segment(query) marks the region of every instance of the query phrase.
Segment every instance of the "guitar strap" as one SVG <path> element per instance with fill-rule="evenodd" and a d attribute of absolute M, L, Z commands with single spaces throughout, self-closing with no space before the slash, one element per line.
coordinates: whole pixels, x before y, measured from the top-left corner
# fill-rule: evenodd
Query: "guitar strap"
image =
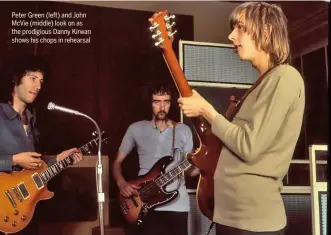
<path fill-rule="evenodd" d="M 177 123 L 173 121 L 172 120 L 173 128 L 173 132 L 172 147 L 172 155 L 174 158 L 175 150 L 175 130 Z"/>
<path fill-rule="evenodd" d="M 225 114 L 225 116 L 230 122 L 238 112 L 240 108 L 244 101 L 247 97 L 262 81 L 265 76 L 270 73 L 273 69 L 277 67 L 278 66 L 276 66 L 269 69 L 260 77 L 257 80 L 247 91 L 242 97 L 240 100 L 236 100 L 235 97 L 236 96 L 230 96 L 230 105 Z"/>
<path fill-rule="evenodd" d="M 174 161 L 175 159 L 175 130 L 177 123 L 177 122 L 172 121 L 173 127 L 173 132 L 172 147 L 172 155 Z M 177 189 L 179 189 L 181 180 L 181 176 L 183 174 L 178 175 L 178 180 Z"/>

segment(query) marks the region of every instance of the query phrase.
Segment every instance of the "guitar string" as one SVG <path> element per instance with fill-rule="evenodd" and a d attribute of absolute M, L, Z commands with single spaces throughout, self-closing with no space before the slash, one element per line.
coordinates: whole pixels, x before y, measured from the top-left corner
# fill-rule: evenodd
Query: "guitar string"
<path fill-rule="evenodd" d="M 155 181 L 158 187 L 161 187 L 165 185 L 169 182 L 171 181 L 188 167 L 190 164 L 187 159 L 183 158 L 186 160 L 180 162 L 180 160 L 177 160 L 175 161 L 180 163 L 168 172 L 160 177 L 158 177 Z M 141 195 L 145 193 L 145 191 L 147 191 L 151 189 L 156 186 L 152 183 L 151 183 L 147 185 L 142 189 L 141 188 L 140 193 Z M 182 153 L 178 153 L 181 155 L 182 155 Z M 173 156 L 175 156 L 174 154 L 173 152 Z M 165 178 L 165 182 L 163 182 L 164 180 Z M 184 166 L 187 165 L 188 163 L 188 166 Z M 179 158 L 181 158 L 180 155 Z M 180 149 L 175 149 L 178 150 Z M 171 175 L 174 174 L 176 175 Z"/>
<path fill-rule="evenodd" d="M 38 176 L 41 177 L 42 180 L 44 184 L 48 182 L 49 180 L 47 174 L 46 176 L 47 169 L 49 169 L 56 164 L 60 163 L 59 162 L 63 162 L 65 159 L 70 158 L 71 162 L 74 161 L 73 156 L 73 154 L 70 154 L 69 156 L 64 159 L 62 159 L 62 160 L 52 165 L 47 167 L 43 172 L 38 173 Z M 93 140 L 91 141 L 79 148 L 79 149 L 81 152 L 85 152 L 85 149 L 83 147 L 88 145 L 90 144 L 93 148 L 93 145 L 91 143 L 96 140 Z M 28 185 L 34 181 L 31 177 L 29 180 L 28 180 L 24 182 Z M 46 182 L 44 182 L 44 177 L 40 175 L 44 174 L 46 179 Z M 57 168 L 56 170 L 56 175 L 58 174 L 62 171 L 57 171 Z M 70 164 L 67 166 L 65 166 L 65 168 L 69 166 Z M 51 177 L 49 178 L 53 178 L 55 175 Z M 61 167 L 60 169 L 62 170 Z M 54 172 L 53 170 L 52 172 Z"/>
<path fill-rule="evenodd" d="M 97 139 L 94 139 L 92 140 L 81 147 L 80 146 L 79 150 L 82 154 L 86 153 L 91 149 L 98 145 L 97 143 Z M 60 162 L 65 162 L 65 159 L 66 159 L 70 158 L 71 162 L 63 168 L 60 167 L 60 171 L 59 172 L 56 168 L 56 175 L 60 173 L 63 170 L 70 165 L 71 165 L 74 160 L 73 158 L 73 154 L 70 155 L 64 159 L 63 159 L 53 165 L 57 164 Z M 46 177 L 47 179 L 47 175 L 46 173 L 48 168 L 49 169 L 54 165 L 48 167 L 47 167 L 45 171 L 39 173 L 39 177 L 42 174 L 46 175 Z M 103 142 L 108 138 L 104 138 L 103 140 L 102 138 L 102 142 Z M 95 145 L 94 147 L 92 143 L 96 144 Z M 90 148 L 88 147 L 90 144 Z M 53 175 L 51 178 L 54 177 Z M 49 181 L 49 179 L 46 180 Z M 86 150 L 85 148 L 86 146 Z"/>
<path fill-rule="evenodd" d="M 47 181 L 45 182 L 44 181 L 44 177 L 41 176 L 42 174 L 47 175 L 44 173 L 46 173 L 48 168 L 49 170 L 53 165 L 48 167 L 42 172 L 38 173 L 38 175 L 42 180 L 45 186 L 45 183 L 46 183 L 50 180 L 48 179 L 47 178 L 49 176 L 46 176 L 46 177 Z M 29 178 L 29 180 L 24 181 L 26 185 L 28 185 L 33 182 L 34 182 L 33 178 Z M 70 155 L 66 158 L 71 158 L 72 162 L 73 160 L 72 155 Z M 58 172 L 56 172 L 56 174 L 60 173 L 60 171 Z M 51 177 L 51 178 L 55 176 L 55 175 Z M 61 160 L 62 161 L 65 159 Z"/>
<path fill-rule="evenodd" d="M 155 188 L 159 188 L 163 186 L 173 179 L 185 169 L 188 167 L 183 167 L 183 169 L 181 169 L 182 166 L 188 163 L 189 163 L 187 159 L 170 171 L 175 170 L 176 173 L 175 174 L 172 178 L 168 179 L 166 175 L 170 173 L 169 172 L 165 174 L 166 181 L 163 184 L 163 180 L 160 180 L 160 178 L 157 179 L 143 188 L 143 189 L 139 191 L 139 196 L 143 198 L 148 195 L 149 191 L 150 191 Z M 120 205 L 125 204 L 130 210 L 130 205 L 131 207 L 134 203 L 129 199 L 128 199 L 123 203 Z M 127 202 L 132 202 L 128 204 Z M 171 174 L 169 175 L 171 176 Z M 176 172 L 177 171 L 179 172 Z"/>
<path fill-rule="evenodd" d="M 144 194 L 145 193 L 152 188 L 156 186 L 160 187 L 164 186 L 167 182 L 167 180 L 170 181 L 174 178 L 179 174 L 182 172 L 181 167 L 181 166 L 186 164 L 187 160 L 184 162 L 183 162 L 169 172 L 167 173 L 163 176 L 166 180 L 165 183 L 161 183 L 164 181 L 160 179 L 161 177 L 158 178 L 154 181 L 145 187 L 140 191 L 139 190 L 140 195 Z M 171 176 L 171 174 L 168 174 L 173 170 L 175 170 L 175 175 L 173 176 Z M 166 175 L 170 175 L 170 178 L 169 180 Z M 176 172 L 177 171 L 179 172 Z"/>

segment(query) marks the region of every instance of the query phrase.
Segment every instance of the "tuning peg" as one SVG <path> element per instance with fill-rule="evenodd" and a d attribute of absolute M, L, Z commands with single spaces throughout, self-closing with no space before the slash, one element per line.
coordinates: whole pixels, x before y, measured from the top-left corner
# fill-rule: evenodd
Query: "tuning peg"
<path fill-rule="evenodd" d="M 177 33 L 177 30 L 173 31 L 171 34 L 169 31 L 168 36 L 169 38 L 173 38 L 173 35 Z"/>
<path fill-rule="evenodd" d="M 152 36 L 153 39 L 155 39 L 162 34 L 162 32 L 158 30 L 155 35 L 154 33 Z"/>
<path fill-rule="evenodd" d="M 97 134 L 97 132 L 95 130 L 92 134 L 93 137 L 94 135 L 94 138 Z"/>
<path fill-rule="evenodd" d="M 173 15 L 167 16 L 169 15 L 165 16 L 164 20 L 165 18 L 165 21 L 169 21 L 170 19 L 174 19 L 175 17 L 175 15 Z"/>
<path fill-rule="evenodd" d="M 155 47 L 156 45 L 157 47 L 162 44 L 163 44 L 164 40 L 162 37 L 158 42 L 155 43 Z"/>
<path fill-rule="evenodd" d="M 152 33 L 159 25 L 159 24 L 155 22 L 152 27 L 151 25 L 149 29 Z"/>
<path fill-rule="evenodd" d="M 174 22 L 173 21 L 171 25 L 167 24 L 166 23 L 166 27 L 168 30 L 172 28 L 176 23 Z"/>

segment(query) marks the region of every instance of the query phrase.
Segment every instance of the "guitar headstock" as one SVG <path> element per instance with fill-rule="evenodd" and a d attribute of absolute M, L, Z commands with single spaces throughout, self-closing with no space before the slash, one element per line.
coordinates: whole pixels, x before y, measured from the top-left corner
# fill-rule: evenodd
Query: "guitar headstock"
<path fill-rule="evenodd" d="M 176 16 L 172 15 L 168 15 L 168 11 L 166 10 L 161 12 L 155 13 L 153 15 L 149 20 L 151 24 L 150 31 L 153 33 L 152 38 L 156 41 L 154 45 L 163 48 L 171 47 L 174 38 L 174 34 L 178 31 L 176 30 L 173 31 L 173 27 L 175 24 L 174 20 Z"/>
<path fill-rule="evenodd" d="M 105 131 L 101 130 L 103 131 L 99 131 L 101 132 L 101 139 L 102 143 L 108 144 L 106 143 L 108 143 L 108 139 L 106 135 Z M 98 141 L 99 138 L 97 130 L 96 132 L 95 130 L 92 134 L 92 136 L 97 137 L 93 140 Z"/>

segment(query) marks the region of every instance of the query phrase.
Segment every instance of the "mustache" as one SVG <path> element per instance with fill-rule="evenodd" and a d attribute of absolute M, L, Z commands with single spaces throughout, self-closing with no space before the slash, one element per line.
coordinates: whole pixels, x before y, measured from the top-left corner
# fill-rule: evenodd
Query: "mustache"
<path fill-rule="evenodd" d="M 164 111 L 160 111 L 156 114 L 168 114 Z"/>

